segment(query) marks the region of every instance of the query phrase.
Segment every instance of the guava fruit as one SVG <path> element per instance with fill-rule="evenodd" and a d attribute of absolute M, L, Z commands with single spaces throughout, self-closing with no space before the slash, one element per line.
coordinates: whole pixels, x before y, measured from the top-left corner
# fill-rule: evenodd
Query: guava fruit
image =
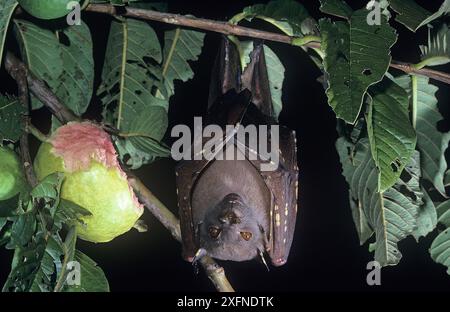
<path fill-rule="evenodd" d="M 68 4 L 73 1 L 80 2 L 80 0 L 17 0 L 21 7 L 31 15 L 40 19 L 54 19 L 62 17 L 68 14 L 72 10 L 67 8 Z"/>
<path fill-rule="evenodd" d="M 65 175 L 61 191 L 61 198 L 68 200 L 88 210 L 92 215 L 81 217 L 83 222 L 77 224 L 77 233 L 80 238 L 93 242 L 107 242 L 130 230 L 143 212 L 143 207 L 138 201 L 129 183 L 126 175 L 121 168 L 117 159 L 117 155 L 110 137 L 103 129 L 89 122 L 74 122 L 58 128 L 49 140 L 41 145 L 34 162 L 34 166 L 37 177 L 41 180 L 50 174 L 62 171 Z"/>
<path fill-rule="evenodd" d="M 11 150 L 5 147 L 0 146 L 0 200 L 6 200 L 11 198 L 17 195 L 26 185 L 23 172 L 22 165 L 17 155 Z"/>

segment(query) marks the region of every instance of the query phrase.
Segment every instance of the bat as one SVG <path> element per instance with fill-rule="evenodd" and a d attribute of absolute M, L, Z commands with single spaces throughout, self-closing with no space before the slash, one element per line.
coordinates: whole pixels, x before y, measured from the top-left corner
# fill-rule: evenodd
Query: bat
<path fill-rule="evenodd" d="M 209 125 L 217 125 L 224 129 L 224 134 L 220 139 L 221 144 L 214 153 L 232 146 L 236 152 L 234 159 L 230 160 L 195 158 L 180 161 L 176 168 L 177 190 L 183 249 L 183 259 L 193 263 L 206 254 L 216 259 L 241 262 L 260 257 L 265 264 L 265 256 L 269 256 L 274 267 L 286 264 L 293 238 L 297 213 L 298 173 L 295 132 L 280 125 L 276 138 L 272 132 L 262 132 L 260 126 L 278 126 L 273 108 L 263 44 L 256 42 L 250 57 L 251 61 L 242 73 L 239 53 L 234 43 L 224 37 L 213 68 L 206 120 Z M 272 170 L 261 170 L 262 166 L 272 161 L 250 146 L 247 141 L 238 138 L 236 132 L 226 130 L 226 125 L 241 126 L 255 125 L 257 139 L 265 139 L 269 144 L 278 141 L 278 162 Z M 203 138 L 193 143 L 191 150 L 196 151 L 195 145 L 208 143 L 213 138 Z"/>

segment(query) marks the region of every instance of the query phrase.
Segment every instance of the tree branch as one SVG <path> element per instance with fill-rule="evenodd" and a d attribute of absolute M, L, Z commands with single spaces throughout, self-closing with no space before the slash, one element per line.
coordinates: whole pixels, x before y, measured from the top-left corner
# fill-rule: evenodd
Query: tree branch
<path fill-rule="evenodd" d="M 63 105 L 61 102 L 45 84 L 37 78 L 29 71 L 24 63 L 8 52 L 5 59 L 5 67 L 7 71 L 17 82 L 19 86 L 19 94 L 23 103 L 28 103 L 28 97 L 27 80 L 31 92 L 57 117 L 60 122 L 64 124 L 71 121 L 81 120 Z M 137 177 L 130 176 L 129 181 L 139 199 L 150 212 L 170 231 L 172 235 L 177 241 L 181 242 L 181 234 L 179 221 L 173 213 L 162 203 L 153 194 Z M 218 291 L 225 292 L 234 292 L 233 288 L 227 279 L 224 270 L 212 259 L 208 257 L 203 257 L 207 259 L 200 261 L 206 273 Z M 25 133 L 22 138 L 24 144 L 23 149 L 25 157 L 24 164 L 28 163 L 30 178 L 33 182 L 33 186 L 37 185 L 37 180 L 33 171 L 31 158 L 28 151 L 28 133 Z"/>
<path fill-rule="evenodd" d="M 180 15 L 176 14 L 166 13 L 150 10 L 127 7 L 121 9 L 124 11 L 118 12 L 113 5 L 103 4 L 90 4 L 85 11 L 117 16 L 122 16 L 145 20 L 155 21 L 164 23 L 215 32 L 227 35 L 231 35 L 255 38 L 276 42 L 291 44 L 295 44 L 298 38 L 286 35 L 249 28 L 232 24 L 226 22 Z M 414 64 L 403 63 L 396 61 L 392 61 L 390 67 L 400 70 L 408 74 L 415 74 L 425 76 L 445 83 L 450 85 L 450 74 L 425 68 L 421 69 L 414 68 Z M 309 48 L 320 49 L 321 45 L 318 41 L 309 41 L 301 46 Z"/>
<path fill-rule="evenodd" d="M 45 83 L 39 79 L 31 72 L 27 70 L 27 75 L 26 75 L 28 87 L 30 92 L 36 96 L 42 103 L 44 103 L 51 112 L 60 122 L 65 123 L 69 121 L 80 120 L 76 115 L 63 104 L 53 92 L 49 89 Z M 19 68 L 27 66 L 22 62 L 10 52 L 8 51 L 5 58 L 5 68 L 10 75 L 19 83 L 14 75 L 14 71 Z"/>
<path fill-rule="evenodd" d="M 91 12 L 106 14 L 113 16 L 120 16 L 146 20 L 150 20 L 180 26 L 188 27 L 230 35 L 257 38 L 270 41 L 292 44 L 292 42 L 295 38 L 286 35 L 258 30 L 246 27 L 235 25 L 225 22 L 206 19 L 161 12 L 150 10 L 129 7 L 123 8 L 124 12 L 119 13 L 113 5 L 103 4 L 91 4 L 84 10 Z M 312 42 L 306 45 L 314 48 L 317 44 Z"/>
<path fill-rule="evenodd" d="M 130 184 L 135 191 L 139 199 L 147 208 L 171 233 L 174 238 L 181 243 L 181 234 L 179 221 L 171 211 L 155 197 L 153 193 L 137 178 L 130 175 L 129 180 Z M 206 256 L 201 259 L 200 261 L 206 273 L 218 291 L 225 292 L 233 292 L 234 290 L 226 277 L 224 269 L 217 264 L 214 260 Z"/>
<path fill-rule="evenodd" d="M 23 116 L 23 125 L 25 129 L 30 122 L 29 111 L 29 95 L 28 84 L 27 80 L 28 72 L 27 67 L 22 63 L 17 64 L 14 67 L 9 61 L 5 65 L 6 69 L 9 73 L 16 81 L 18 86 L 18 91 L 19 99 L 21 104 L 24 108 L 25 113 Z M 20 139 L 20 152 L 22 163 L 27 181 L 33 188 L 39 183 L 33 169 L 32 162 L 29 150 L 29 136 L 28 132 L 24 131 Z"/>

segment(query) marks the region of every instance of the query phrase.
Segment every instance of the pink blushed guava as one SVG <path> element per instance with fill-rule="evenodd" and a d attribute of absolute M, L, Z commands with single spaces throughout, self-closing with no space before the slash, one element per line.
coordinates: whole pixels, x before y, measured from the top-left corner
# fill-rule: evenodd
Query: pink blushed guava
<path fill-rule="evenodd" d="M 17 155 L 11 150 L 6 147 L 0 146 L 0 200 L 6 200 L 11 198 L 17 195 L 25 186 L 25 181 L 23 173 L 22 166 Z"/>
<path fill-rule="evenodd" d="M 109 135 L 99 127 L 89 122 L 77 123 L 73 122 L 61 127 L 53 134 L 49 141 L 42 144 L 35 159 L 34 166 L 39 181 L 54 172 L 63 172 L 65 176 L 61 192 L 61 198 L 71 201 L 88 210 L 93 215 L 82 217 L 83 224 L 77 224 L 77 232 L 79 237 L 85 240 L 93 242 L 107 242 L 130 230 L 142 214 L 143 210 L 128 182 L 126 174 L 122 170 L 117 159 L 117 155 Z"/>

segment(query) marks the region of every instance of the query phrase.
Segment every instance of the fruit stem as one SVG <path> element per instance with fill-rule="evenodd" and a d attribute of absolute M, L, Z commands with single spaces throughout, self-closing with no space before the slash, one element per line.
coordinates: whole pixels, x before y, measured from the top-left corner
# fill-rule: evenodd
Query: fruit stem
<path fill-rule="evenodd" d="M 48 137 L 38 129 L 30 122 L 28 122 L 26 126 L 26 131 L 31 134 L 37 139 L 42 142 L 46 142 L 48 141 Z"/>

